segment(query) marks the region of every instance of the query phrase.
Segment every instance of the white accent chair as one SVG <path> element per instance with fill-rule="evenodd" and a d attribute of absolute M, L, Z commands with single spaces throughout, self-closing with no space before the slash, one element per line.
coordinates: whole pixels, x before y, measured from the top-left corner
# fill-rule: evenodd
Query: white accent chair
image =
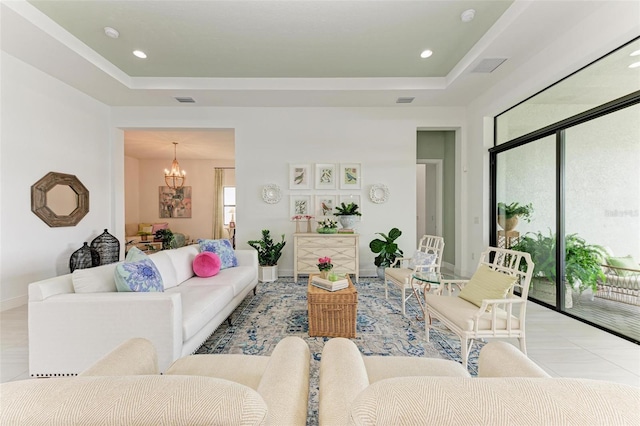
<path fill-rule="evenodd" d="M 385 268 L 385 298 L 388 299 L 388 281 L 400 288 L 402 301 L 402 314 L 406 316 L 406 301 L 410 298 L 413 293 L 411 282 L 412 274 L 418 271 L 430 271 L 439 274 L 442 261 L 442 256 L 444 248 L 444 239 L 438 236 L 424 235 L 421 239 L 418 245 L 417 251 L 428 254 L 435 254 L 435 262 L 424 265 L 416 265 L 414 266 L 410 264 L 412 259 L 407 257 L 397 258 L 390 267 Z M 407 289 L 409 292 L 407 296 Z"/>
<path fill-rule="evenodd" d="M 527 297 L 534 266 L 529 253 L 490 247 L 480 255 L 479 267 L 486 264 L 489 269 L 515 277 L 515 282 L 508 291 L 505 298 L 482 299 L 479 307 L 454 293 L 454 286 L 461 290 L 470 280 L 451 280 L 443 279 L 436 294 L 424 293 L 427 317 L 425 321 L 426 339 L 428 343 L 431 319 L 435 318 L 461 338 L 462 366 L 467 367 L 468 358 L 474 339 L 491 338 L 518 338 L 522 352 L 526 355 L 525 328 L 525 320 Z M 514 290 L 518 290 L 521 295 L 515 295 Z"/>

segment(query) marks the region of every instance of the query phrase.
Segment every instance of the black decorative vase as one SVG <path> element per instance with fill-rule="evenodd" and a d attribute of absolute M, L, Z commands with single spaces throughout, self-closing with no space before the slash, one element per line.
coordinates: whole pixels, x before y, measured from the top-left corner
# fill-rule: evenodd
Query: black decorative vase
<path fill-rule="evenodd" d="M 91 243 L 91 248 L 96 250 L 98 252 L 100 259 L 100 265 L 114 263 L 119 261 L 120 245 L 119 240 L 107 232 L 105 228 L 104 233 L 95 238 Z"/>
<path fill-rule="evenodd" d="M 70 258 L 69 265 L 70 271 L 72 272 L 76 269 L 84 269 L 94 267 L 100 265 L 100 256 L 98 252 L 94 249 L 88 246 L 87 242 L 84 242 L 83 246 L 72 254 Z"/>

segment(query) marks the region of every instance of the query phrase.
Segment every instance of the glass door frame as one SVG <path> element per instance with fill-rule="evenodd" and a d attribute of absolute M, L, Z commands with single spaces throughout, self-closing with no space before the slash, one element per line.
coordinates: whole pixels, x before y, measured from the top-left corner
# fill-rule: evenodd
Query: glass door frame
<path fill-rule="evenodd" d="M 553 124 L 499 145 L 497 143 L 497 121 L 499 116 L 494 117 L 494 147 L 489 149 L 490 184 L 489 193 L 490 246 L 497 247 L 497 158 L 499 154 L 555 134 L 556 142 L 556 252 L 556 281 L 562 278 L 564 274 L 565 232 L 565 159 L 566 154 L 565 143 L 565 130 L 572 127 L 640 103 L 640 90 L 630 94 Z M 563 308 L 565 295 L 564 286 L 556 282 L 556 306 L 534 299 L 528 298 L 533 302 L 610 333 L 635 343 L 640 343 L 632 338 L 581 317 L 574 315 Z"/>

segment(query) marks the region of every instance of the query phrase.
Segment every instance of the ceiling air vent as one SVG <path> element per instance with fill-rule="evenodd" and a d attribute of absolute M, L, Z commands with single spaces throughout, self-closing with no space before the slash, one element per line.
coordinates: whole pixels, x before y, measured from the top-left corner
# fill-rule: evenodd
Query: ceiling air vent
<path fill-rule="evenodd" d="M 175 97 L 176 100 L 181 103 L 195 103 L 195 100 L 191 97 Z"/>
<path fill-rule="evenodd" d="M 484 59 L 471 71 L 474 73 L 491 73 L 507 60 L 507 58 L 487 58 L 489 59 Z"/>
<path fill-rule="evenodd" d="M 416 97 L 399 97 L 398 99 L 397 97 L 396 103 L 400 104 L 404 103 L 405 104 L 412 103 L 415 98 Z"/>

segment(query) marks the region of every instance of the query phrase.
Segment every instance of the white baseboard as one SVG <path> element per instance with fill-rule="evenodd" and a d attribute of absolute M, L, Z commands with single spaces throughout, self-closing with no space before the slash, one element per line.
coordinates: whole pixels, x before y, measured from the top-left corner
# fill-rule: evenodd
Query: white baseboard
<path fill-rule="evenodd" d="M 19 307 L 27 304 L 28 302 L 28 295 L 18 297 L 14 298 L 0 301 L 0 312 Z"/>

